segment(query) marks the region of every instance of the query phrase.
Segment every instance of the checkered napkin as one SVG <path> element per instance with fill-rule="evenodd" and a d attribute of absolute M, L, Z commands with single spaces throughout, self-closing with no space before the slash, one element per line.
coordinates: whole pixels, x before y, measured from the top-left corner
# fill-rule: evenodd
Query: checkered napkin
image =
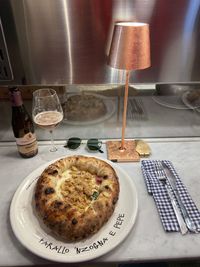
<path fill-rule="evenodd" d="M 176 231 L 180 231 L 180 229 L 175 215 L 168 195 L 165 186 L 157 179 L 156 175 L 155 160 L 141 160 L 141 167 L 144 178 L 147 188 L 148 193 L 152 195 L 156 204 L 160 217 L 162 223 L 165 231 L 170 232 Z M 200 232 L 200 213 L 198 209 L 193 201 L 186 188 L 180 179 L 173 166 L 170 161 L 164 160 L 164 162 L 173 173 L 176 178 L 176 183 L 181 199 L 185 206 L 187 210 L 191 220 L 196 224 L 198 228 L 198 232 Z"/>

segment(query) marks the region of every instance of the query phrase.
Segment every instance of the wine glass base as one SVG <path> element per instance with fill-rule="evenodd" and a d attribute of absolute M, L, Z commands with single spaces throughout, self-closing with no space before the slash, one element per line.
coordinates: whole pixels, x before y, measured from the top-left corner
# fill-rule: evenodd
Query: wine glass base
<path fill-rule="evenodd" d="M 57 147 L 53 146 L 55 147 L 51 147 L 49 151 L 52 152 L 56 152 L 58 150 Z"/>
<path fill-rule="evenodd" d="M 41 159 L 47 162 L 50 161 L 58 159 L 58 158 L 66 156 L 66 148 L 63 147 L 63 145 L 59 145 L 57 146 L 56 144 L 56 151 L 55 149 L 52 153 L 50 150 L 52 147 L 47 144 L 43 145 L 45 144 L 40 144 L 40 146 L 38 148 L 38 156 L 42 158 Z"/>

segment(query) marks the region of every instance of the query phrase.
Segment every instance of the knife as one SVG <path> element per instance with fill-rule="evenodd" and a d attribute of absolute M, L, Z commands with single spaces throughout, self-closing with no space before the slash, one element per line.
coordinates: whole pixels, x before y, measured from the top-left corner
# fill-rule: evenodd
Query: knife
<path fill-rule="evenodd" d="M 168 181 L 170 185 L 178 203 L 183 217 L 187 227 L 191 232 L 198 233 L 197 228 L 193 222 L 191 220 L 183 202 L 182 201 L 179 193 L 177 189 L 176 182 L 176 178 L 172 172 L 164 162 L 163 161 L 161 162 L 163 167 Z"/>
<path fill-rule="evenodd" d="M 183 235 L 187 233 L 188 231 L 188 229 L 182 216 L 181 217 L 181 213 L 176 203 L 173 193 L 172 194 L 171 190 L 167 184 L 166 185 L 166 189 L 171 202 L 172 206 L 178 222 L 180 229 L 180 230 Z"/>

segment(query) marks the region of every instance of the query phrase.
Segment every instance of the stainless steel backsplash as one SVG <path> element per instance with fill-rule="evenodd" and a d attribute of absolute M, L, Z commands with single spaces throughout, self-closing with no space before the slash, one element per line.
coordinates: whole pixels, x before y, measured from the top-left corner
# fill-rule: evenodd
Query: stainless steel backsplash
<path fill-rule="evenodd" d="M 115 21 L 130 20 L 145 22 L 150 24 L 151 54 L 152 65 L 148 70 L 132 71 L 130 83 L 183 82 L 200 81 L 200 51 L 199 47 L 200 37 L 200 0 L 0 0 L 1 37 L 0 44 L 0 84 L 12 85 L 13 84 L 36 85 L 89 84 L 104 84 L 123 83 L 124 73 L 109 67 L 106 63 L 113 27 Z"/>

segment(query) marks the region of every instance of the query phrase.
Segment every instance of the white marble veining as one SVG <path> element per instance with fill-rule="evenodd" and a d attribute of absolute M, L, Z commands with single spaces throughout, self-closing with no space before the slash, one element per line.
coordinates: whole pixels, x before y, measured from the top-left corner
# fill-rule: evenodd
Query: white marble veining
<path fill-rule="evenodd" d="M 133 228 L 128 237 L 115 249 L 102 257 L 95 260 L 95 262 L 134 262 L 139 261 L 181 259 L 187 258 L 188 259 L 196 258 L 200 259 L 200 234 L 188 234 L 183 236 L 179 233 L 165 233 L 163 229 L 152 197 L 147 192 L 140 168 L 140 162 L 137 163 L 118 163 L 129 175 L 133 180 L 138 191 L 139 208 L 137 218 Z M 18 156 L 15 144 L 8 144 L 0 143 L 1 188 L 0 223 L 1 234 L 0 235 L 0 266 L 12 266 L 41 264 L 48 263 L 48 261 L 34 255 L 21 245 L 14 235 L 11 228 L 9 218 L 9 207 L 14 193 L 19 185 L 28 174 L 47 161 L 44 151 L 48 148 L 40 143 L 38 155 L 30 159 L 23 159 Z M 200 153 L 200 139 L 194 139 L 183 140 L 179 139 L 171 139 L 167 140 L 163 139 L 148 140 L 152 151 L 151 159 L 164 159 L 171 160 L 182 180 L 186 186 L 197 206 L 200 210 L 200 169 L 199 165 Z M 63 148 L 63 144 L 59 146 L 59 151 L 54 157 L 56 158 L 63 155 L 80 154 L 88 154 L 84 144 L 77 150 L 73 152 Z M 106 147 L 103 145 L 104 154 L 93 154 L 99 157 L 106 158 Z"/>

